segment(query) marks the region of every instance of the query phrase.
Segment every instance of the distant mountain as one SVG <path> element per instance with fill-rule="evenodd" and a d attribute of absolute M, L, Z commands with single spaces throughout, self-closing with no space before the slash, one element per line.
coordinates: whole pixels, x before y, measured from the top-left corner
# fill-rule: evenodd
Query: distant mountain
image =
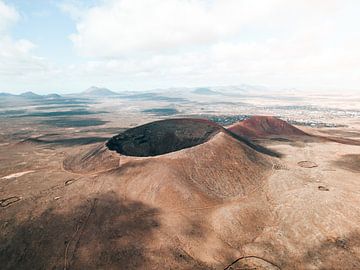
<path fill-rule="evenodd" d="M 237 97 L 244 96 L 249 96 L 270 95 L 274 93 L 275 92 L 270 89 L 260 85 L 255 85 L 242 84 L 238 85 L 218 86 L 211 87 L 212 91 L 222 95 L 230 97 L 231 96 Z"/>
<path fill-rule="evenodd" d="M 41 95 L 39 95 L 33 92 L 29 91 L 27 92 L 25 92 L 18 95 L 16 95 L 8 93 L 3 93 L 5 92 L 0 93 L 0 97 L 11 97 L 18 98 L 35 99 L 51 98 L 52 99 L 57 98 L 61 98 L 63 97 L 57 94 Z"/>
<path fill-rule="evenodd" d="M 61 95 L 54 93 L 53 94 L 41 95 L 35 93 L 31 91 L 27 91 L 18 95 L 2 92 L 0 93 L 0 97 L 5 97 L 3 98 L 10 97 L 17 98 L 34 99 L 34 100 L 41 99 L 58 99 L 63 98 Z"/>
<path fill-rule="evenodd" d="M 110 90 L 106 88 L 101 88 L 93 86 L 89 88 L 82 92 L 83 95 L 98 96 L 110 96 L 119 95 L 119 94 Z"/>
<path fill-rule="evenodd" d="M 61 95 L 54 93 L 53 94 L 49 94 L 44 97 L 54 99 L 63 98 Z"/>
<path fill-rule="evenodd" d="M 193 92 L 193 93 L 201 95 L 218 95 L 221 93 L 212 90 L 208 88 L 197 88 L 191 92 Z"/>
<path fill-rule="evenodd" d="M 0 97 L 6 97 L 15 96 L 12 94 L 4 92 L 0 92 Z"/>
<path fill-rule="evenodd" d="M 35 92 L 27 91 L 29 92 L 25 92 L 19 95 L 21 97 L 27 98 L 30 99 L 40 99 L 44 97 L 44 96 L 39 95 L 34 93 Z"/>

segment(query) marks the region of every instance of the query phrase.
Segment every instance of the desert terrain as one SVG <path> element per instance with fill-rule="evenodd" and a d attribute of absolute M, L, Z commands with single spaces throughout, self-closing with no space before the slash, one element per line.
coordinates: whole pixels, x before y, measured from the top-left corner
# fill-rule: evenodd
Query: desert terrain
<path fill-rule="evenodd" d="M 245 92 L 240 95 L 238 90 L 201 88 L 187 91 L 173 89 L 164 92 L 114 94 L 94 89 L 78 95 L 60 96 L 39 96 L 30 92 L 22 96 L 1 95 L 0 106 L 0 269 L 269 269 L 360 269 L 360 98 L 291 95 L 270 97 L 263 94 L 251 95 Z"/>

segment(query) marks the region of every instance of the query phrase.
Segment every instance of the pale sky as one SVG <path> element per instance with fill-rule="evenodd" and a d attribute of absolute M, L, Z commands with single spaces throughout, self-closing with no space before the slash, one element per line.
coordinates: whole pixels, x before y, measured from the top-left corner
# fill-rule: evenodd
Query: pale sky
<path fill-rule="evenodd" d="M 333 94 L 347 90 L 360 91 L 360 1 L 354 0 L 163 0 L 0 0 L 0 92 L 18 93 L 31 90 L 40 93 L 58 92 L 65 93 L 81 91 L 93 85 L 109 88 L 116 91 L 127 90 L 143 90 L 156 88 L 251 84 L 262 85 L 275 89 L 297 88 L 301 91 L 322 91 Z"/>

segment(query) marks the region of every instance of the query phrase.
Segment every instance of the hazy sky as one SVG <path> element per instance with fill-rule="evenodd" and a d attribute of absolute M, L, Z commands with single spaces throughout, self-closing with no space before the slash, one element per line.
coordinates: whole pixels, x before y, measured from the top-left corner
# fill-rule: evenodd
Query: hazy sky
<path fill-rule="evenodd" d="M 117 90 L 134 90 L 183 86 L 234 85 L 243 83 L 263 85 L 278 89 L 295 88 L 302 90 L 321 90 L 333 93 L 349 90 L 360 90 L 360 1 L 332 0 L 153 0 L 4 0 L 0 0 L 0 91 L 17 93 L 29 90 L 41 93 L 54 92 L 62 93 L 80 91 L 92 85 L 102 86 Z"/>

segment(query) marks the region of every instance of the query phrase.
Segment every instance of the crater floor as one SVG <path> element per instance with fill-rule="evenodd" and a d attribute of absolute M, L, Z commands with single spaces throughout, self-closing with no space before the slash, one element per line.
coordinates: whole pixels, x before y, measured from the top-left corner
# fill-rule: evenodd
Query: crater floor
<path fill-rule="evenodd" d="M 137 156 L 141 157 L 162 155 L 168 153 L 195 146 L 205 142 L 215 134 L 222 130 L 222 127 L 212 122 L 198 119 L 171 119 L 167 120 L 157 121 L 127 130 L 111 138 L 107 143 L 108 148 L 124 155 L 131 156 Z"/>

